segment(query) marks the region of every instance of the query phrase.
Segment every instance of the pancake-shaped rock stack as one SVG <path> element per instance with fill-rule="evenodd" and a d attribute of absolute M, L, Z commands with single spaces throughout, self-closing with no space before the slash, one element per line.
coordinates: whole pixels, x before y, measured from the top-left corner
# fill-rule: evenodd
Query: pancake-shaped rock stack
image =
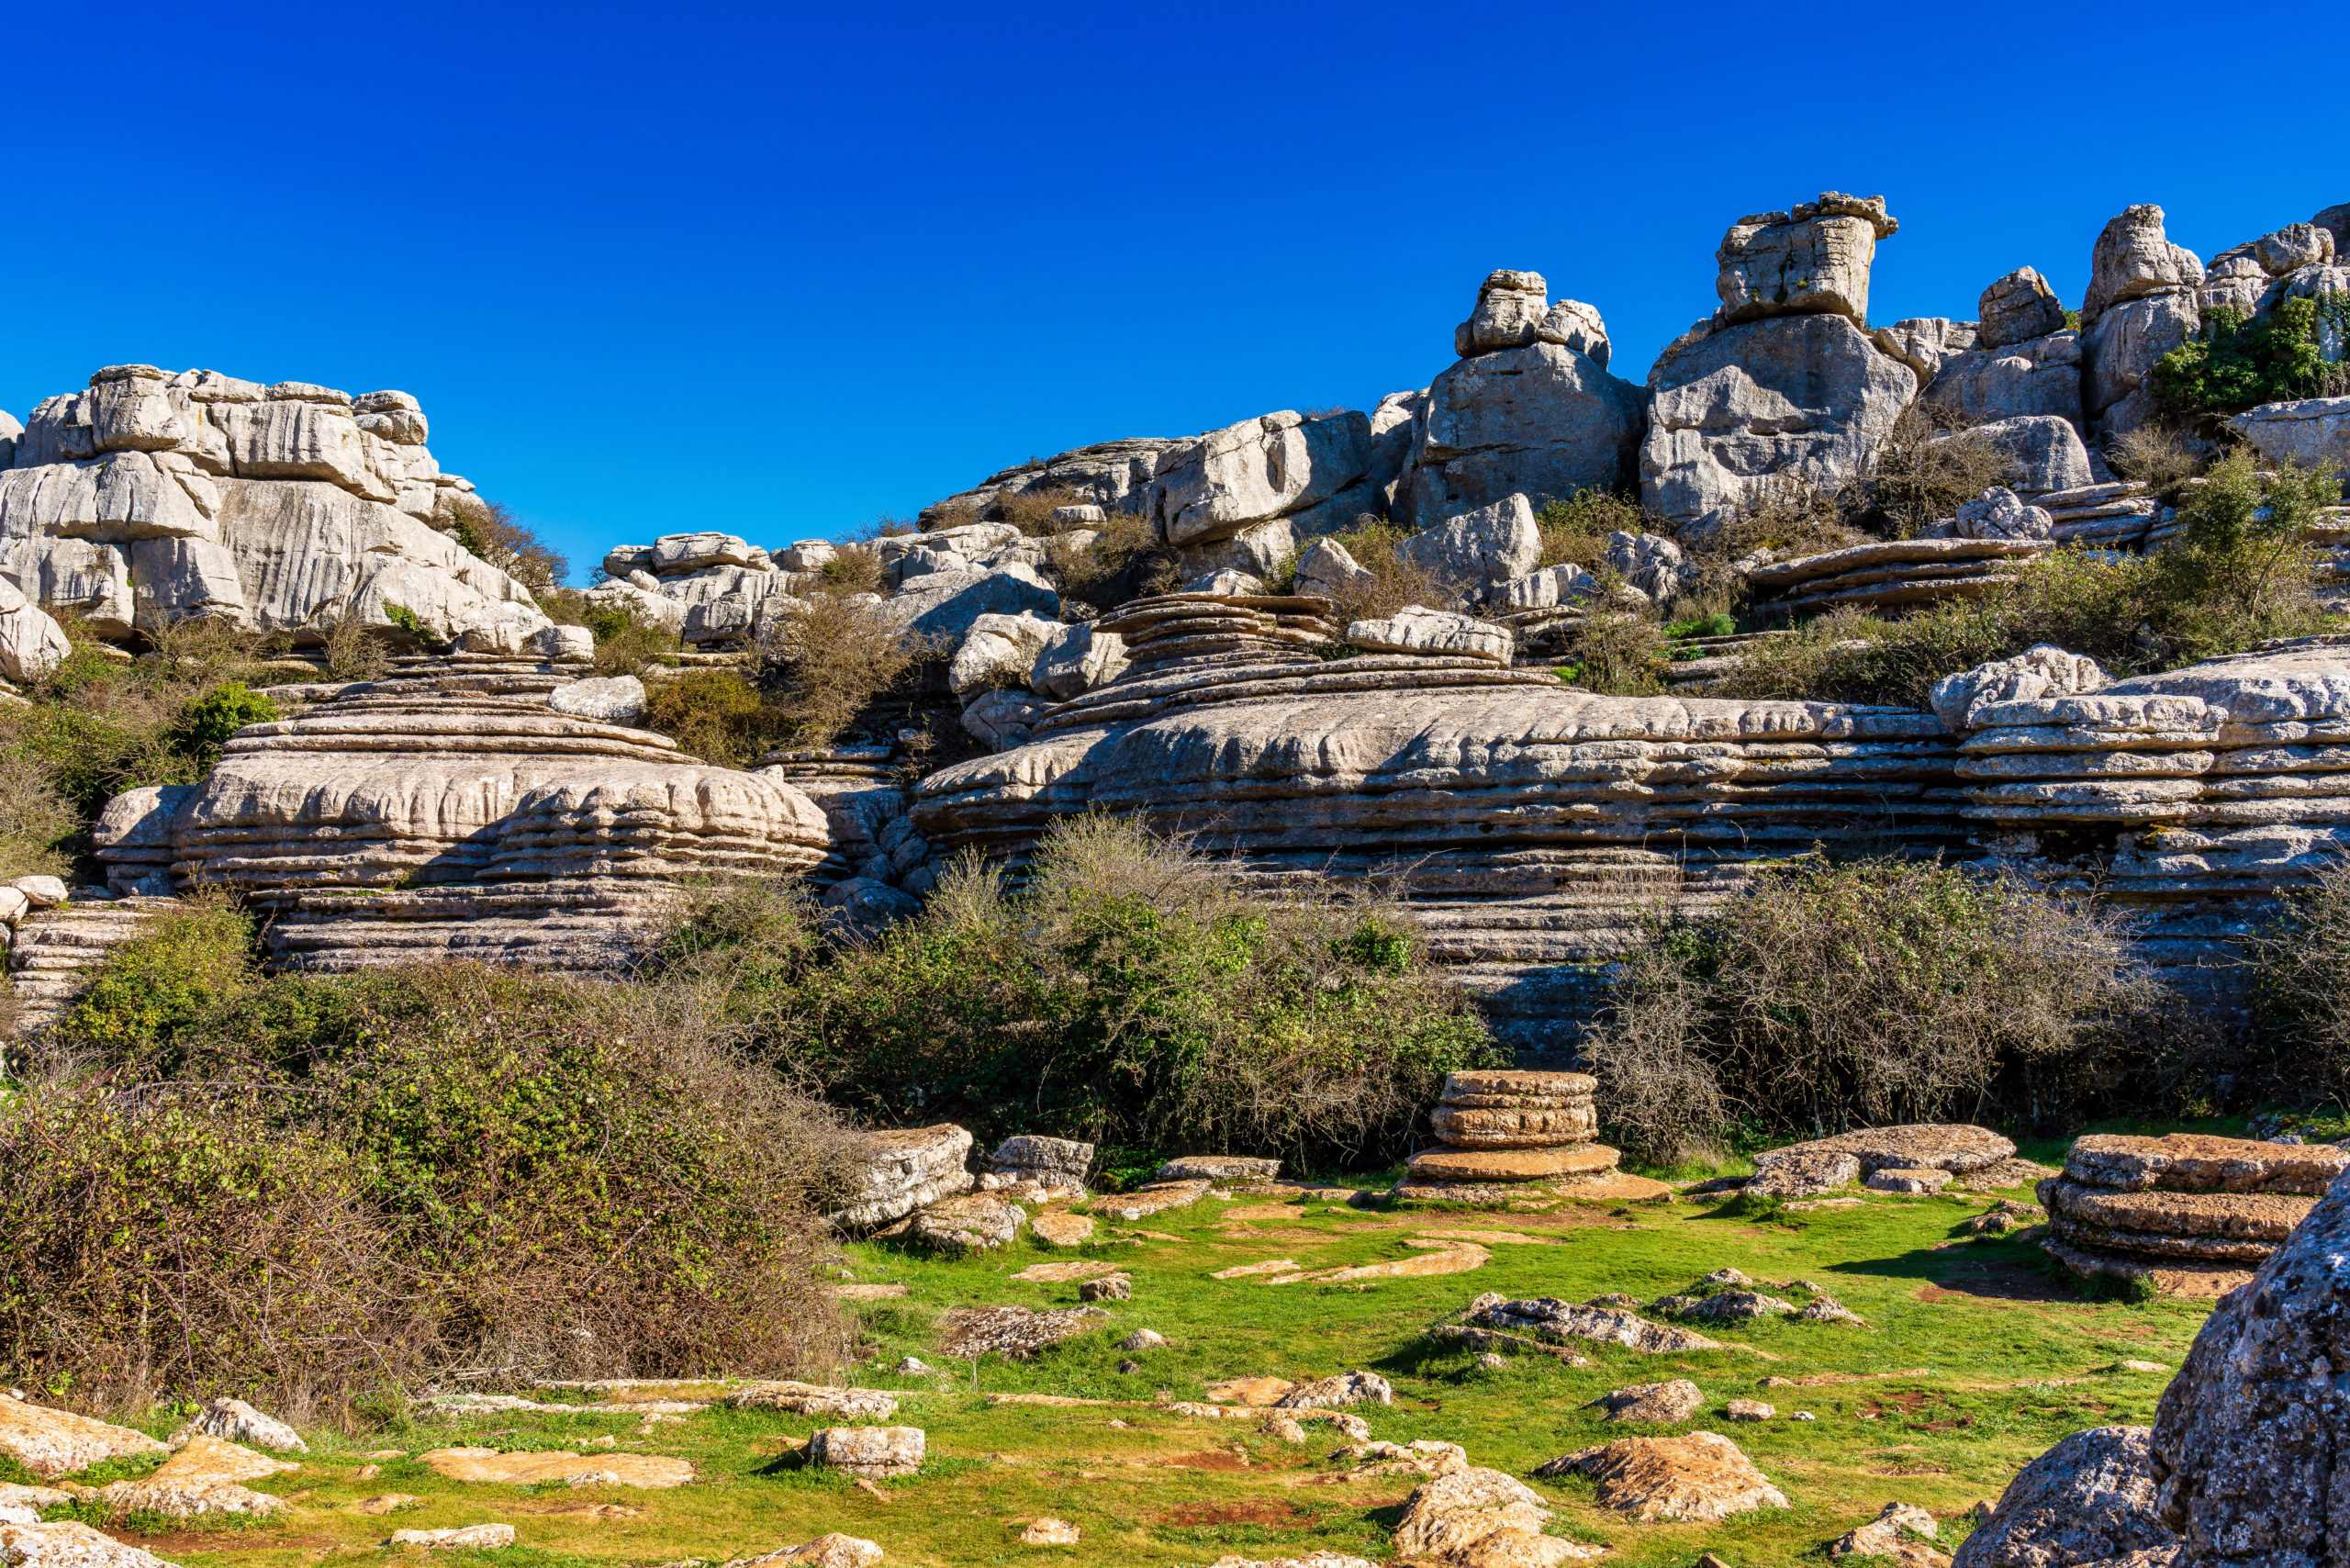
<path fill-rule="evenodd" d="M 2078 1275 L 2147 1280 L 2165 1294 L 2199 1297 L 2218 1296 L 2246 1282 L 2311 1211 L 2333 1180 L 2350 1170 L 2350 1151 L 2328 1146 L 2280 1144 L 2188 1134 L 2159 1137 L 2093 1134 L 2076 1140 L 2060 1176 L 2039 1183 L 2039 1195 L 2050 1216 L 2045 1249 Z"/>
<path fill-rule="evenodd" d="M 570 689 L 588 683 L 584 649 L 551 635 L 537 655 L 469 654 L 397 661 L 385 678 L 337 687 L 274 689 L 295 716 L 241 729 L 202 784 L 131 791 L 111 802 L 95 834 L 99 857 L 135 876 L 135 891 L 226 886 L 274 913 L 268 938 L 275 961 L 290 967 L 338 971 L 442 956 L 517 962 L 574 973 L 601 972 L 633 957 L 676 902 L 679 878 L 700 872 L 776 876 L 802 871 L 822 860 L 829 842 L 824 813 L 786 781 L 700 763 L 660 734 L 577 713 Z"/>
<path fill-rule="evenodd" d="M 1618 1150 L 1596 1143 L 1595 1080 L 1583 1073 L 1501 1070 L 1451 1072 L 1430 1122 L 1442 1146 L 1416 1154 L 1393 1191 L 1404 1198 L 1477 1204 L 1544 1204 L 1562 1197 L 1622 1201 L 1666 1195 L 1666 1184 L 1617 1171 Z"/>

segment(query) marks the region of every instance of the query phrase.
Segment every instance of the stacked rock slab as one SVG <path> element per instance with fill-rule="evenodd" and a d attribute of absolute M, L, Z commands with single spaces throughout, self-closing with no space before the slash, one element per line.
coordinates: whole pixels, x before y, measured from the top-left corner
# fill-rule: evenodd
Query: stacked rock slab
<path fill-rule="evenodd" d="M 968 1131 L 950 1123 L 921 1128 L 880 1130 L 865 1134 L 859 1138 L 850 1193 L 842 1207 L 823 1216 L 829 1225 L 851 1230 L 891 1224 L 935 1202 L 969 1190 L 975 1180 L 966 1164 L 974 1139 Z"/>
<path fill-rule="evenodd" d="M 2176 987 L 2222 1001 L 2239 974 L 2241 938 L 2276 912 L 2277 895 L 2304 885 L 2350 846 L 2350 636 L 2304 638 L 2070 695 L 1978 704 L 1964 715 L 1960 767 L 1975 842 L 1990 859 L 2053 885 L 2098 883 L 2103 895 L 2135 919 L 2141 951 Z"/>
<path fill-rule="evenodd" d="M 1742 1189 L 1751 1196 L 1807 1197 L 1863 1182 L 1897 1191 L 1935 1190 L 1947 1183 L 1969 1190 L 1989 1184 L 2020 1185 L 2013 1142 L 1984 1128 L 1962 1124 L 1920 1124 L 1863 1129 L 1763 1151 L 1753 1158 L 1757 1174 Z M 1879 1175 L 1898 1171 L 1924 1179 L 1903 1185 L 1878 1182 Z"/>
<path fill-rule="evenodd" d="M 2048 1253 L 2077 1274 L 2145 1280 L 2173 1295 L 2222 1295 L 2250 1280 L 2350 1164 L 2350 1149 L 2175 1132 L 2165 1137 L 2133 1137 L 2118 1133 L 2093 1133 L 2074 1142 L 2062 1174 L 2040 1183 L 2040 1202 L 2049 1213 Z"/>
<path fill-rule="evenodd" d="M 1596 1142 L 1595 1079 L 1575 1072 L 1484 1070 L 1450 1073 L 1430 1123 L 1441 1147 L 1416 1153 L 1393 1191 L 1404 1198 L 1486 1204 L 1539 1203 L 1561 1197 L 1594 1197 L 1619 1201 L 1665 1195 L 1666 1185 L 1617 1172 L 1618 1151 Z"/>
<path fill-rule="evenodd" d="M 385 679 L 341 686 L 292 718 L 241 730 L 203 784 L 129 792 L 110 804 L 95 834 L 102 860 L 123 857 L 149 880 L 159 845 L 169 848 L 168 879 L 179 887 L 226 886 L 274 913 L 268 940 L 280 964 L 339 971 L 442 955 L 522 963 L 572 973 L 604 973 L 632 957 L 676 902 L 679 878 L 694 873 L 793 874 L 819 862 L 828 846 L 824 815 L 799 791 L 775 779 L 701 764 L 654 732 L 566 715 L 551 703 L 588 671 L 573 644 L 554 638 L 563 661 L 468 655 L 399 662 Z"/>
<path fill-rule="evenodd" d="M 1779 616 L 1815 615 L 1843 608 L 1920 607 L 1952 599 L 1979 598 L 1995 587 L 2014 581 L 2013 563 L 2036 556 L 2049 548 L 2045 541 L 1997 539 L 1925 538 L 1865 544 L 1753 566 L 1746 574 L 1757 594 L 1756 613 Z"/>
<path fill-rule="evenodd" d="M 2045 1249 L 2076 1274 L 2147 1280 L 2165 1294 L 2217 1297 L 2248 1282 L 2310 1213 L 2332 1182 L 2350 1170 L 2350 1151 L 2323 1145 L 2288 1145 L 2189 1134 L 2156 1137 L 2093 1134 L 2076 1140 L 2060 1176 L 2040 1182 L 2038 1194 L 2050 1217 Z"/>
<path fill-rule="evenodd" d="M 1934 715 L 1898 709 L 1784 701 L 1605 697 L 1564 687 L 1549 669 L 1513 669 L 1482 658 L 1373 655 L 1319 662 L 1300 646 L 1216 628 L 1182 655 L 1154 658 L 1148 639 L 1121 677 L 1044 711 L 1027 745 L 937 770 L 916 787 L 914 825 L 942 855 L 968 846 L 1013 861 L 1024 857 L 1055 819 L 1096 809 L 1136 817 L 1158 833 L 1187 834 L 1269 890 L 1315 878 L 1382 882 L 1408 900 L 1435 952 L 1486 997 L 1490 1015 L 1528 1050 L 1564 1048 L 1604 980 L 1595 969 L 1636 939 L 1642 910 L 1671 905 L 1700 912 L 1741 885 L 1751 860 L 1801 850 L 1856 821 L 1894 819 L 1922 844 L 1956 843 L 1952 746 Z M 1182 597 L 1123 621 L 1130 643 L 1144 636 L 1143 616 L 1188 614 Z M 1289 600 L 1232 600 L 1279 624 Z"/>

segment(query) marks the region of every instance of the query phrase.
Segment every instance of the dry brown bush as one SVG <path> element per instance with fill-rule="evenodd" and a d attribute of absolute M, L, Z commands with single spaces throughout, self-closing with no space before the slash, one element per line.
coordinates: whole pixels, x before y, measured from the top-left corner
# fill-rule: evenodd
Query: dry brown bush
<path fill-rule="evenodd" d="M 2200 471 L 2202 465 L 2189 438 L 2175 428 L 2162 424 L 2148 424 L 2113 438 L 2107 442 L 2104 454 L 2113 472 L 2121 477 L 2144 483 L 2159 491 L 2170 491 Z"/>
<path fill-rule="evenodd" d="M 460 520 L 453 535 L 468 552 L 503 571 L 536 593 L 554 587 L 568 572 L 568 564 L 562 554 L 542 541 L 500 503 L 487 500 L 487 518 L 477 520 Z"/>
<path fill-rule="evenodd" d="M 1567 640 L 1566 655 L 1573 666 L 1570 683 L 1595 692 L 1621 696 L 1654 695 L 1665 689 L 1661 672 L 1668 642 L 1653 610 L 1628 609 L 1594 609 Z M 1612 585 L 1621 580 L 1610 572 L 1602 577 L 1603 585 Z"/>
<path fill-rule="evenodd" d="M 1657 533 L 1670 538 L 1674 531 L 1669 523 L 1643 510 L 1635 498 L 1595 487 L 1582 489 L 1567 498 L 1548 501 L 1536 517 L 1542 542 L 1539 566 L 1573 564 L 1595 574 L 1604 569 L 1610 534 L 1619 532 Z"/>
<path fill-rule="evenodd" d="M 1112 510 L 1090 543 L 1080 545 L 1067 532 L 1046 538 L 1045 566 L 1066 599 L 1106 609 L 1129 599 L 1173 591 L 1181 586 L 1174 554 L 1159 541 L 1149 521 L 1134 513 Z"/>
<path fill-rule="evenodd" d="M 2006 484 L 2011 476 L 2011 460 L 1992 441 L 1965 430 L 1948 431 L 1929 409 L 1914 405 L 1904 410 L 1862 476 L 1839 487 L 1836 500 L 1844 523 L 1872 536 L 1891 539 L 1914 538 L 1940 520 L 1953 516 L 1960 506 L 1976 499 L 1984 489 Z"/>
<path fill-rule="evenodd" d="M 2300 1092 L 2316 1094 L 2350 1108 L 2350 986 L 2344 983 L 2350 971 L 2350 857 L 2327 865 L 2310 886 L 2288 899 L 2284 919 L 2254 944 L 2255 1017 L 2284 1070 L 2277 1074 Z"/>
<path fill-rule="evenodd" d="M 800 610 L 777 617 L 759 646 L 758 685 L 768 693 L 779 722 L 794 745 L 826 746 L 846 732 L 870 703 L 908 677 L 919 662 L 946 655 L 947 639 L 909 635 L 881 604 L 854 601 L 846 593 L 821 593 L 806 596 Z"/>
<path fill-rule="evenodd" d="M 1467 585 L 1449 579 L 1428 566 L 1400 555 L 1397 549 L 1412 534 L 1387 521 L 1365 519 L 1353 528 L 1330 535 L 1369 575 L 1368 580 L 1360 580 L 1335 594 L 1332 620 L 1342 631 L 1352 621 L 1387 618 L 1409 604 L 1440 610 L 1456 609 L 1464 599 Z"/>
<path fill-rule="evenodd" d="M 841 595 L 884 592 L 885 574 L 879 551 L 869 543 L 854 543 L 839 546 L 834 557 L 822 565 L 817 574 L 821 580 L 815 591 Z"/>
<path fill-rule="evenodd" d="M 1053 510 L 1061 507 L 1093 503 L 1093 497 L 1065 487 L 1039 487 L 1024 490 L 1000 494 L 996 509 L 1002 521 L 1014 527 L 1024 536 L 1047 536 L 1055 531 L 1049 516 Z"/>
<path fill-rule="evenodd" d="M 1602 1115 L 1631 1148 L 1669 1163 L 1741 1120 L 1772 1133 L 1821 1136 L 1856 1126 L 1981 1117 L 1994 1079 L 2007 1070 L 2033 1105 L 2061 1105 L 2084 1061 L 2121 1047 L 2132 1021 L 2151 1011 L 2156 997 L 2111 919 L 2093 906 L 1930 863 L 1865 860 L 1845 865 L 1810 863 L 1765 870 L 1718 916 L 1693 924 L 1652 920 L 1646 943 L 1628 956 L 1606 1020 L 1584 1042 L 1603 1086 Z"/>

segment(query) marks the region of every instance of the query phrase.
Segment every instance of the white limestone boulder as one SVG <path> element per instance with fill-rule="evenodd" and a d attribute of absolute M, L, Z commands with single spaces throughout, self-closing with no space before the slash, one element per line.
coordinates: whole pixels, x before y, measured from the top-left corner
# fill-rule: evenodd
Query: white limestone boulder
<path fill-rule="evenodd" d="M 1346 642 L 1367 650 L 1399 653 L 1459 655 L 1488 660 L 1506 666 L 1514 654 L 1515 637 L 1508 628 L 1463 615 L 1412 605 L 1402 608 L 1392 617 L 1354 622 L 1346 628 Z"/>
<path fill-rule="evenodd" d="M 1540 558 L 1541 540 L 1531 504 L 1523 493 L 1512 493 L 1493 503 L 1441 521 L 1400 543 L 1395 550 L 1399 558 L 1423 567 L 1441 582 L 1468 597 L 1480 597 L 1532 571 Z"/>

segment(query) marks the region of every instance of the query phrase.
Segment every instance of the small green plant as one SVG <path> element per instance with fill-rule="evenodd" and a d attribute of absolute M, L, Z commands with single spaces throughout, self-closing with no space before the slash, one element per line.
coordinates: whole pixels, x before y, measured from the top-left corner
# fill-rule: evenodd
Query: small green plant
<path fill-rule="evenodd" d="M 251 724 L 278 722 L 282 716 L 273 698 L 248 689 L 242 681 L 227 681 L 183 707 L 171 736 L 173 743 L 192 756 L 207 762 L 218 757 L 223 746 L 241 729 Z"/>
<path fill-rule="evenodd" d="M 383 607 L 384 615 L 389 623 L 426 644 L 436 645 L 445 641 L 423 618 L 405 608 L 386 601 Z"/>
<path fill-rule="evenodd" d="M 2221 308 L 2205 317 L 2199 334 L 2163 356 L 2153 372 L 2165 404 L 2178 415 L 2211 429 L 2231 415 L 2263 403 L 2339 395 L 2350 390 L 2350 364 L 2326 358 L 2326 341 L 2339 344 L 2350 329 L 2350 296 L 2331 294 L 2316 297 L 2281 300 L 2267 317 L 2255 319 Z"/>
<path fill-rule="evenodd" d="M 1707 616 L 1670 623 L 1663 628 L 1663 633 L 1668 639 L 1713 638 L 1734 635 L 1737 631 L 1735 620 L 1727 612 L 1717 612 Z"/>

